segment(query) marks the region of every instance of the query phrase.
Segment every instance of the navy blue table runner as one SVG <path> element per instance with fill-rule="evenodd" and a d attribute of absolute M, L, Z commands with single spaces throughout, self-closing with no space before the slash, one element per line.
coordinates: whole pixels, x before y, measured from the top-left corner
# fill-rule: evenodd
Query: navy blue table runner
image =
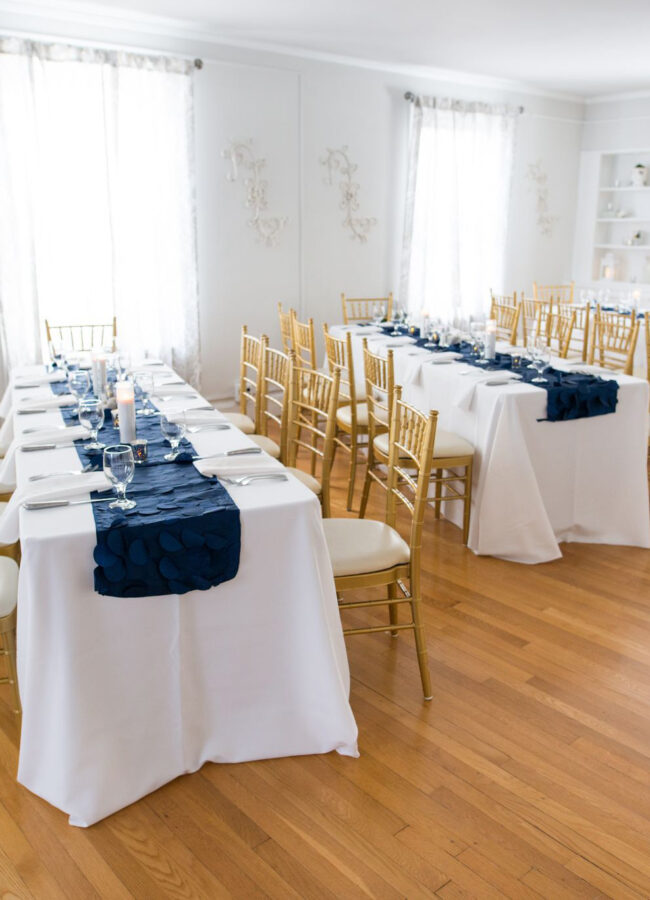
<path fill-rule="evenodd" d="M 160 433 L 160 421 L 158 415 L 149 417 L 137 416 L 137 438 L 148 440 L 148 464 L 135 466 L 135 474 L 126 494 L 138 503 L 133 510 L 122 511 L 108 508 L 108 504 L 93 504 L 97 541 L 95 552 L 94 586 L 97 592 L 108 596 L 133 597 L 181 594 L 194 590 L 205 590 L 235 577 L 239 567 L 241 532 L 239 509 L 217 478 L 202 476 L 193 465 L 180 465 L 166 462 L 163 458 L 170 448 Z M 100 441 L 107 445 L 120 444 L 119 431 L 108 420 L 100 432 Z M 81 443 L 75 442 L 75 447 L 82 462 L 95 461 L 101 466 L 101 450 L 93 454 L 84 450 Z M 76 412 L 61 409 L 66 424 L 76 423 Z M 58 395 L 69 392 L 64 382 L 52 384 L 52 391 Z M 194 447 L 185 441 L 185 449 L 194 455 Z M 91 498 L 96 499 L 107 495 L 93 492 Z"/>

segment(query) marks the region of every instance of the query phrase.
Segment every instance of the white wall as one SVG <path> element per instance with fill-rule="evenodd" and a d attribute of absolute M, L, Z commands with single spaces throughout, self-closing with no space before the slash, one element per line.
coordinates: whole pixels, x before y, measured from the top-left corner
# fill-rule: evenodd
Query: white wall
<path fill-rule="evenodd" d="M 218 45 L 103 26 L 59 22 L 0 12 L 0 28 L 186 53 L 204 58 L 204 68 L 196 74 L 195 115 L 203 389 L 211 399 L 230 395 L 237 368 L 239 326 L 245 321 L 254 332 L 265 331 L 277 342 L 276 306 L 279 299 L 320 323 L 340 320 L 339 293 L 370 296 L 398 290 L 409 104 L 402 97 L 408 91 L 524 105 L 526 113 L 521 117 L 511 204 L 511 231 L 505 283 L 496 290 L 529 290 L 534 279 L 554 282 L 571 277 L 571 251 L 583 104 L 505 90 L 480 84 L 440 82 L 398 73 Z M 243 206 L 243 185 L 226 181 L 227 164 L 220 154 L 231 139 L 252 139 L 256 150 L 266 161 L 269 214 L 287 216 L 290 220 L 275 248 L 260 243 L 246 223 L 251 214 Z M 319 161 L 328 149 L 347 145 L 360 187 L 360 215 L 378 219 L 365 244 L 354 241 L 343 227 L 338 188 L 324 185 L 325 170 Z M 542 236 L 537 225 L 536 194 L 527 176 L 528 165 L 539 161 L 548 175 L 549 212 L 557 218 L 552 236 Z"/>

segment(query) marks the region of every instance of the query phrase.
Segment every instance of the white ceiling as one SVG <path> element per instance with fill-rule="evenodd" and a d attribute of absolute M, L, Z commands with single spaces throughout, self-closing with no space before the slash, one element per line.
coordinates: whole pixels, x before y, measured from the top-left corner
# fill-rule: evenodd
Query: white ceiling
<path fill-rule="evenodd" d="M 543 90 L 588 96 L 650 89 L 650 0 L 454 0 L 278 0 L 104 0 L 100 5 L 82 0 L 40 0 L 38 6 L 62 13 L 66 10 L 124 13 L 130 18 L 139 13 L 179 20 L 179 28 L 197 30 L 225 41 L 277 46 L 286 49 L 343 56 L 391 65 L 441 68 L 519 81 Z"/>

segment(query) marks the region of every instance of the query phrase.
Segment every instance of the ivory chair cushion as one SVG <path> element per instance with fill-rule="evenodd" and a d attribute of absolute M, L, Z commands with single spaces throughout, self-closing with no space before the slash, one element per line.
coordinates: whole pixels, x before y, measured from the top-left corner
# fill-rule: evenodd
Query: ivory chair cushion
<path fill-rule="evenodd" d="M 461 437 L 451 432 L 441 429 L 436 430 L 433 459 L 439 458 L 460 457 L 473 455 L 474 449 L 470 443 Z M 388 458 L 389 452 L 389 446 L 388 433 L 375 437 L 374 444 L 378 451 Z"/>
<path fill-rule="evenodd" d="M 241 413 L 234 412 L 230 413 L 224 413 L 225 418 L 233 425 L 245 434 L 253 434 L 255 430 L 255 426 L 253 420 L 248 416 Z"/>
<path fill-rule="evenodd" d="M 8 616 L 15 608 L 17 601 L 18 573 L 18 566 L 14 560 L 8 557 L 0 556 L 0 618 Z"/>
<path fill-rule="evenodd" d="M 338 518 L 323 519 L 323 526 L 335 577 L 373 572 L 391 568 L 396 565 L 408 563 L 410 558 L 410 549 L 408 543 L 392 528 L 385 523 L 368 519 Z"/>
<path fill-rule="evenodd" d="M 316 495 L 320 495 L 322 490 L 320 482 L 314 477 L 300 469 L 292 467 L 285 467 L 286 471 L 294 476 Z"/>
<path fill-rule="evenodd" d="M 349 428 L 351 425 L 352 410 L 350 405 L 341 407 L 337 411 L 337 422 Z M 368 410 L 367 403 L 356 403 L 357 411 L 357 426 L 368 427 Z"/>
<path fill-rule="evenodd" d="M 251 433 L 249 436 L 253 442 L 262 448 L 262 450 L 275 459 L 279 459 L 280 455 L 280 448 L 276 442 L 266 436 Z"/>

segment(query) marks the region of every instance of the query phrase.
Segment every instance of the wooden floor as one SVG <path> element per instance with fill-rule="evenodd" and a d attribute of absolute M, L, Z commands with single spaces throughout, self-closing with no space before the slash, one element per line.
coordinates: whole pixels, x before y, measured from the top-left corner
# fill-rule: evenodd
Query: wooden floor
<path fill-rule="evenodd" d="M 650 551 L 602 546 L 566 545 L 563 560 L 533 567 L 476 557 L 461 546 L 458 529 L 429 516 L 425 542 L 425 618 L 435 699 L 423 703 L 411 638 L 379 635 L 348 638 L 353 708 L 360 729 L 359 760 L 330 755 L 231 765 L 206 765 L 198 774 L 182 777 L 129 808 L 86 830 L 69 827 L 66 816 L 15 784 L 17 734 L 2 693 L 0 699 L 0 897 L 69 898 L 284 898 L 581 897 L 650 897 Z M 340 514 L 344 472 L 335 473 L 334 512 Z"/>

